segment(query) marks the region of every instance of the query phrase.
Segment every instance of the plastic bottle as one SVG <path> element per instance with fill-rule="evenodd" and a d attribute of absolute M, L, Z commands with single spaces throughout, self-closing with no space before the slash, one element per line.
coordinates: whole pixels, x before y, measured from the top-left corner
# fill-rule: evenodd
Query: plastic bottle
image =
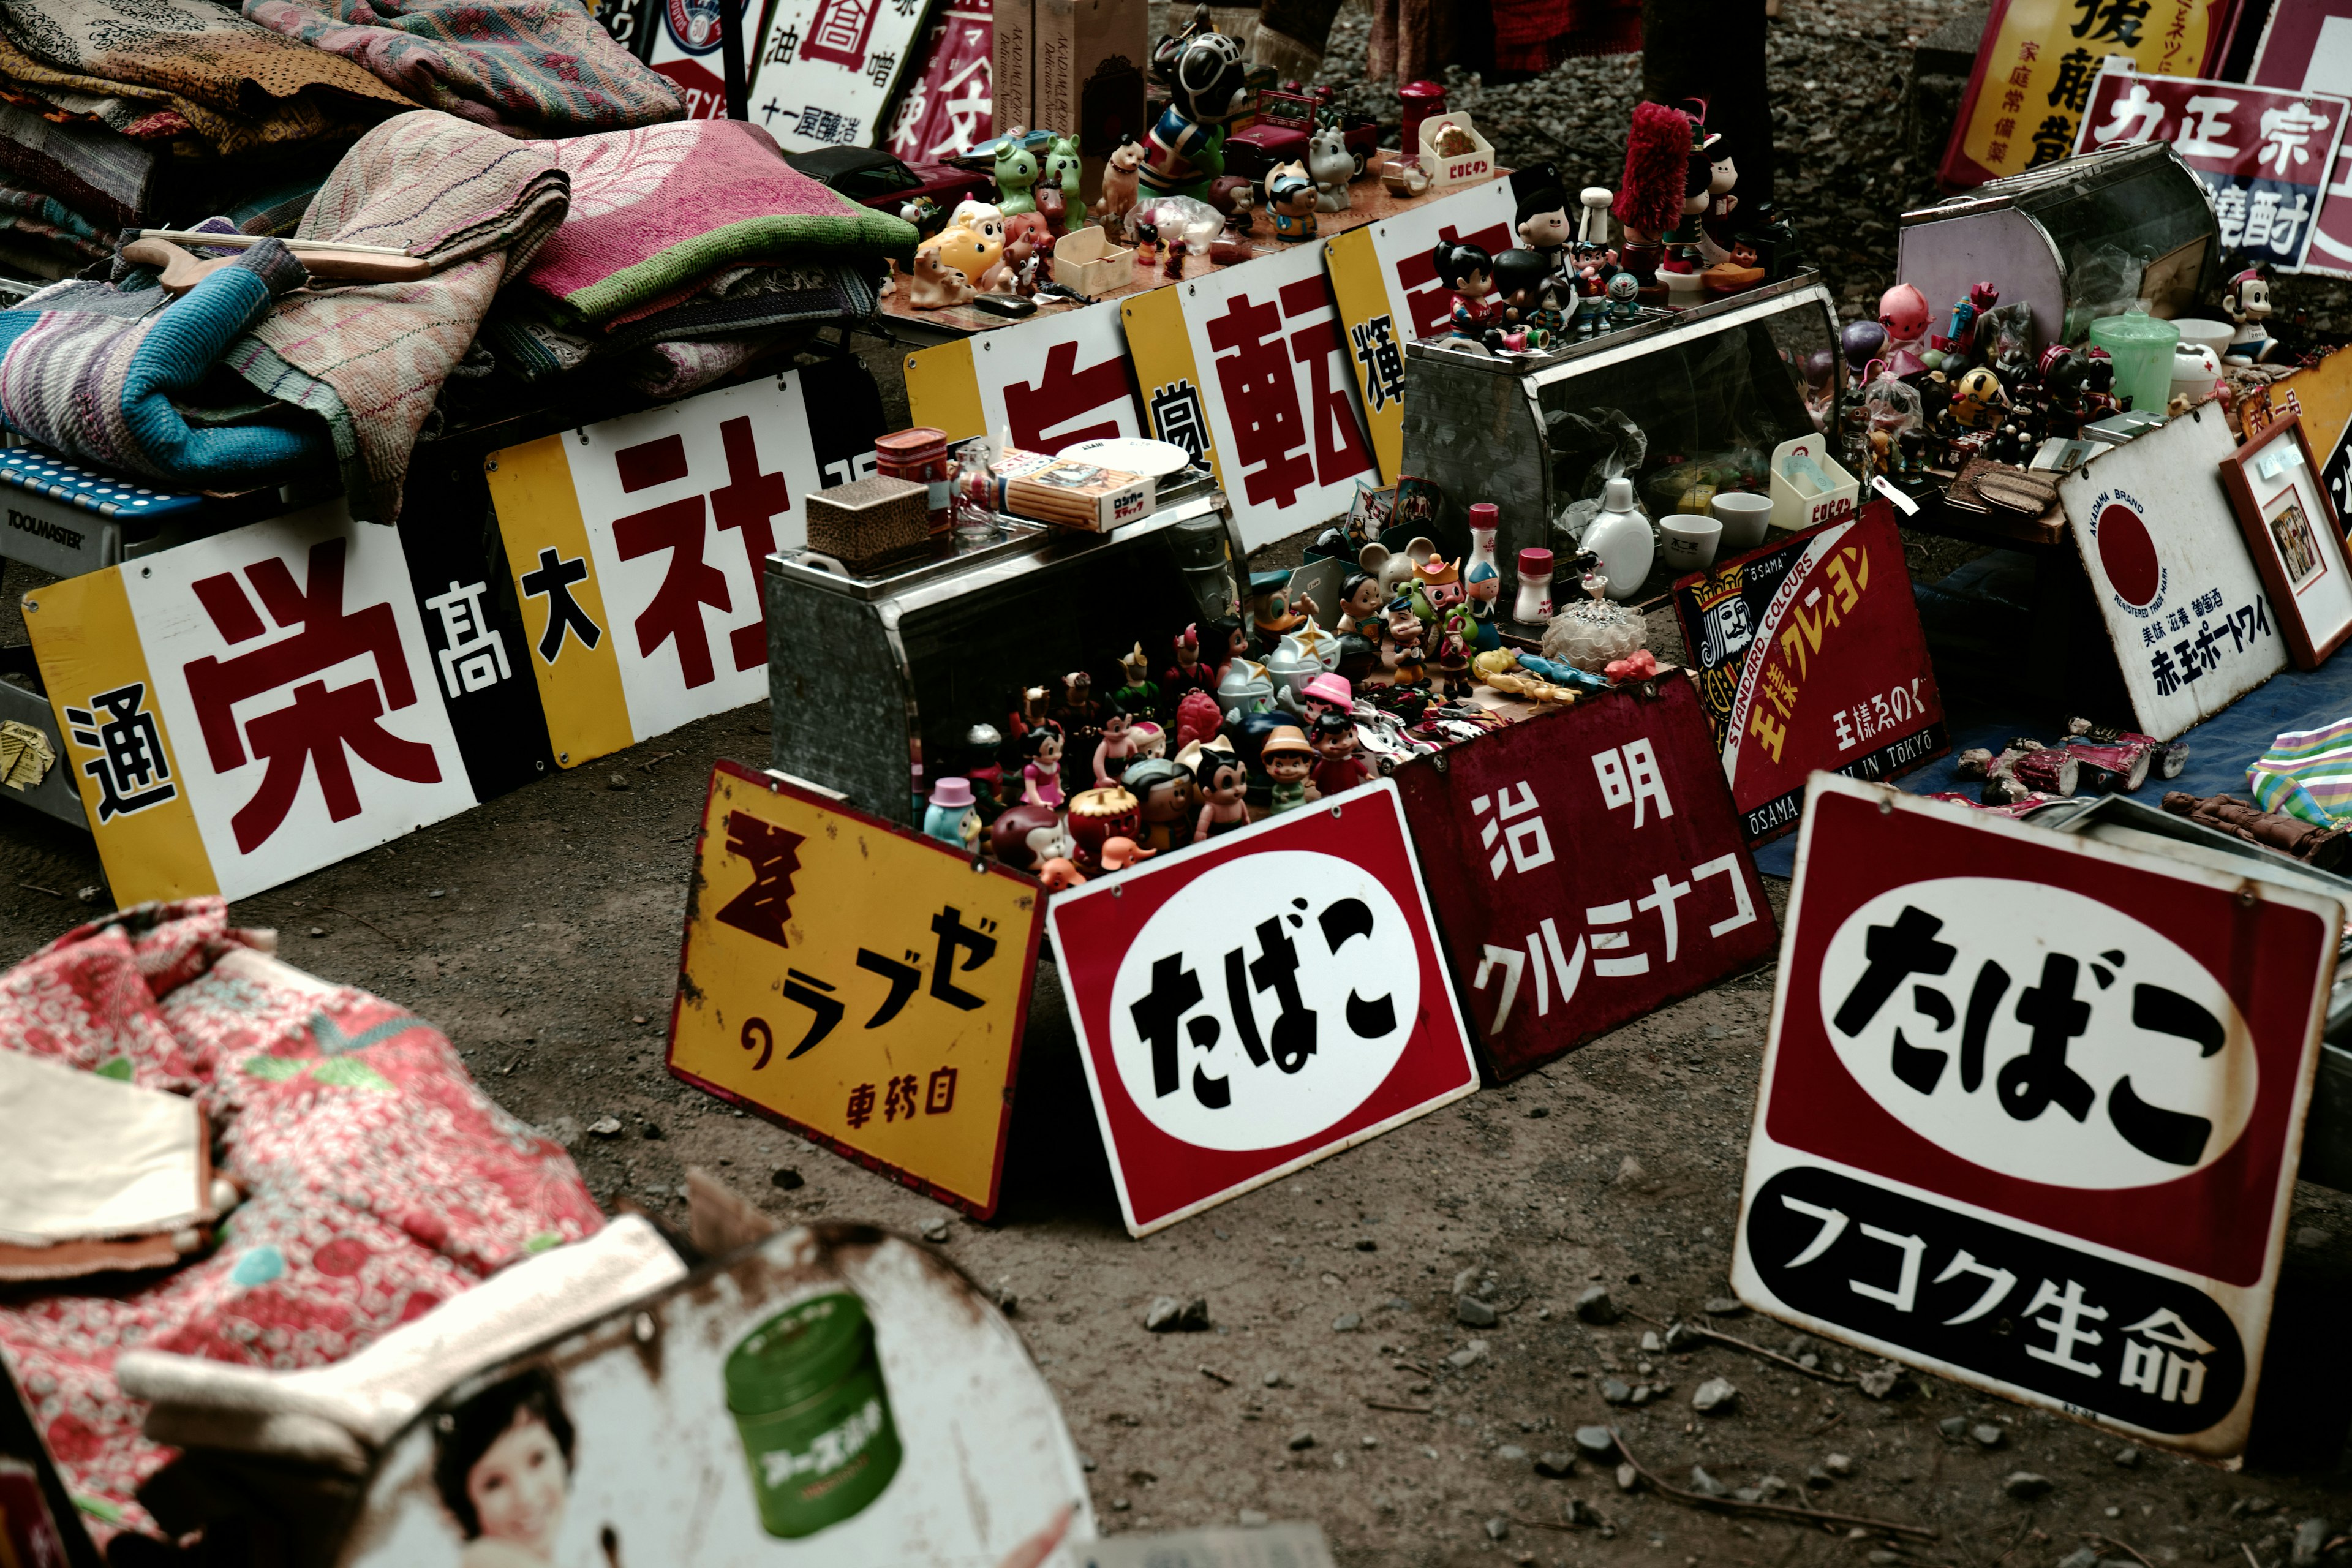
<path fill-rule="evenodd" d="M 1517 556 L 1518 582 L 1513 618 L 1521 623 L 1541 624 L 1549 621 L 1553 613 L 1550 596 L 1554 561 L 1553 552 L 1544 547 L 1528 547 L 1520 550 Z"/>
<path fill-rule="evenodd" d="M 1622 476 L 1607 480 L 1602 510 L 1592 518 L 1580 541 L 1583 549 L 1599 556 L 1599 572 L 1609 579 L 1608 597 L 1621 603 L 1635 598 L 1649 574 L 1655 553 L 1655 540 L 1647 517 L 1637 509 L 1632 479 Z"/>

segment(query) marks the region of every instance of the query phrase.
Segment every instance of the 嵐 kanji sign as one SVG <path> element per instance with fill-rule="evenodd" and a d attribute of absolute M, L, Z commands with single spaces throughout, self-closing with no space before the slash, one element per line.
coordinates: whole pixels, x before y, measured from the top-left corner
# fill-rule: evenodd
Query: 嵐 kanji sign
<path fill-rule="evenodd" d="M 951 442 L 1009 430 L 1013 449 L 1051 455 L 1081 441 L 1145 433 L 1127 360 L 1127 344 L 1118 303 L 1108 302 L 1081 310 L 1059 311 L 915 353 L 906 358 L 906 384 L 913 420 L 943 431 Z"/>
<path fill-rule="evenodd" d="M 2245 1444 L 2343 910 L 2334 900 L 1817 773 L 1804 819 L 1732 1273 L 1738 1294 L 1752 1307 L 1948 1376 L 2210 1459 L 2231 1460 Z"/>
<path fill-rule="evenodd" d="M 1475 1091 L 1478 1076 L 1441 954 L 1393 781 L 1378 781 L 1328 803 L 1280 815 L 1184 853 L 1055 897 L 1047 920 L 1129 1233 L 1141 1237 Z"/>
<path fill-rule="evenodd" d="M 779 777 L 721 760 L 713 771 L 688 916 L 668 1061 L 674 1075 L 763 1113 L 869 1167 L 887 1171 L 982 1218 L 992 1214 L 1041 925 L 1037 885 L 999 867 L 980 868 L 950 847 L 799 790 Z"/>
<path fill-rule="evenodd" d="M 1448 329 L 1452 295 L 1437 279 L 1433 253 L 1439 240 L 1475 244 L 1496 254 L 1516 245 L 1512 183 L 1503 178 L 1416 205 L 1381 222 L 1352 228 L 1332 237 L 1324 247 L 1329 279 L 1383 483 L 1394 484 L 1402 470 L 1402 414 L 1405 377 L 1403 344 Z"/>
<path fill-rule="evenodd" d="M 1878 500 L 1853 519 L 1792 534 L 1675 584 L 1674 604 L 1749 846 L 1780 837 L 1795 826 L 1807 776 L 1816 767 L 1870 781 L 1900 776 L 1948 750 L 1948 732 L 1891 506 Z"/>
<path fill-rule="evenodd" d="M 1750 862 L 1693 682 L 1680 672 L 1663 679 L 1654 701 L 1624 689 L 1494 733 L 1446 753 L 1444 771 L 1424 758 L 1394 774 L 1473 1028 L 1498 1078 L 1510 1079 L 1571 1047 L 1770 955 L 1776 939 L 1770 912 Z M 1606 844 L 1602 856 L 1576 850 Z"/>
<path fill-rule="evenodd" d="M 487 461 L 490 491 L 529 637 L 519 655 L 538 681 L 558 764 L 570 768 L 709 714 L 763 700 L 768 693 L 763 566 L 772 552 L 804 543 L 803 501 L 811 491 L 871 473 L 883 416 L 871 383 L 856 365 L 818 364 L 500 450 Z"/>
<path fill-rule="evenodd" d="M 2077 135 L 2076 150 L 2159 141 L 2168 142 L 2207 190 L 2215 211 L 2222 249 L 2283 271 L 2300 271 L 2314 238 L 2347 113 L 2347 100 L 2325 93 L 2300 93 L 2193 79 L 2142 76 L 2112 61 L 2097 78 Z"/>
<path fill-rule="evenodd" d="M 1376 471 L 1342 330 L 1318 245 L 1306 246 L 1123 300 L 1119 306 L 1151 435 L 1212 458 L 1246 546 L 1253 549 L 1346 513 L 1353 502 L 1356 479 Z"/>

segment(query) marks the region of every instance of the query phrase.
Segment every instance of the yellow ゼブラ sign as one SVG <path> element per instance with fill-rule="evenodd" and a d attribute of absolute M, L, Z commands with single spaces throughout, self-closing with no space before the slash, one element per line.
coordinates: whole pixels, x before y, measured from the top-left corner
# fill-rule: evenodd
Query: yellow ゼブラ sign
<path fill-rule="evenodd" d="M 876 819 L 737 763 L 721 761 L 712 773 L 688 910 L 668 1061 L 672 1074 L 765 1114 L 869 1167 L 884 1170 L 983 1219 L 995 1210 L 1019 1049 L 1042 929 L 1042 891 L 1032 880 Z"/>

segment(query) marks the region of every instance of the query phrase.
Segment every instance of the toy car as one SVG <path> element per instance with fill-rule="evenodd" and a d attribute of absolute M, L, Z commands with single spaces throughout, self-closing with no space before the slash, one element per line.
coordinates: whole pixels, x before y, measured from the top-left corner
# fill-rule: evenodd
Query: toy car
<path fill-rule="evenodd" d="M 905 205 L 927 198 L 944 213 L 966 198 L 990 199 L 994 187 L 987 174 L 948 163 L 928 163 L 909 165 L 886 151 L 849 146 L 833 146 L 786 157 L 788 165 L 861 205 L 897 214 Z"/>
<path fill-rule="evenodd" d="M 1223 150 L 1225 173 L 1259 180 L 1277 165 L 1302 158 L 1318 114 L 1328 108 L 1329 89 L 1315 95 L 1283 89 L 1261 91 L 1255 122 L 1227 138 Z M 1344 115 L 1340 122 L 1343 140 L 1355 160 L 1354 177 L 1360 178 L 1379 143 L 1379 126 L 1373 120 L 1360 114 Z"/>

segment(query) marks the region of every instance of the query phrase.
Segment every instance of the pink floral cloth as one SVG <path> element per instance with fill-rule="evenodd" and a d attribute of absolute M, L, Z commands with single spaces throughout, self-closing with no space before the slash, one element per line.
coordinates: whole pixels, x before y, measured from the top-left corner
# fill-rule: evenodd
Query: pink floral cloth
<path fill-rule="evenodd" d="M 141 906 L 75 930 L 0 976 L 0 1044 L 196 1099 L 215 1129 L 217 1167 L 247 1193 L 208 1248 L 169 1273 L 103 1276 L 0 1301 L 0 1355 L 100 1544 L 121 1530 L 154 1531 L 133 1493 L 173 1452 L 142 1436 L 143 1405 L 121 1394 L 111 1371 L 118 1352 L 133 1346 L 286 1371 L 336 1363 L 522 1256 L 593 1234 L 604 1221 L 568 1156 L 487 1099 L 439 1030 L 376 995 L 308 976 L 268 955 L 262 934 L 230 930 L 221 899 Z"/>

